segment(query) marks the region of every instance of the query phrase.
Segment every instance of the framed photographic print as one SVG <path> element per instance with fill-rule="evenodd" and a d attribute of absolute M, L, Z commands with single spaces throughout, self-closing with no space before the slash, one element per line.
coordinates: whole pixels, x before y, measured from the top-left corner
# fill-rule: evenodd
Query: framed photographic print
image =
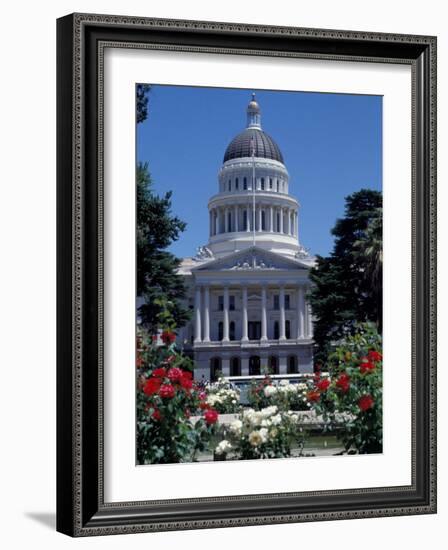
<path fill-rule="evenodd" d="M 436 317 L 436 38 L 432 37 L 83 14 L 58 19 L 58 530 L 72 536 L 81 536 L 431 513 L 436 512 Z"/>

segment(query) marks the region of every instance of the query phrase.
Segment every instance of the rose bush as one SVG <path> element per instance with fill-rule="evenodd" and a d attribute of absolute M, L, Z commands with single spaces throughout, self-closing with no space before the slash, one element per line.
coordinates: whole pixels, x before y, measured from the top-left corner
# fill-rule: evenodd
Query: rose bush
<path fill-rule="evenodd" d="M 248 400 L 251 407 L 257 410 L 270 406 L 275 405 L 282 411 L 286 411 L 291 410 L 295 411 L 308 410 L 309 407 L 307 397 L 307 393 L 311 388 L 307 382 L 291 383 L 287 380 L 282 380 L 278 383 L 274 383 L 268 375 L 260 382 L 252 382 L 248 391 Z"/>
<path fill-rule="evenodd" d="M 324 380 L 317 376 L 314 387 L 307 396 L 312 408 L 318 415 L 322 415 L 328 429 L 335 430 L 338 437 L 343 443 L 346 452 L 353 451 L 360 453 L 382 453 L 382 365 L 381 338 L 372 324 L 361 324 L 354 335 L 347 337 L 341 341 L 334 352 L 329 356 L 326 368 L 331 373 L 331 380 Z"/>
<path fill-rule="evenodd" d="M 206 396 L 193 382 L 193 363 L 175 349 L 175 333 L 167 330 L 162 333 L 161 342 L 140 331 L 137 340 L 137 456 L 139 464 L 187 462 L 194 461 L 198 452 L 205 450 L 214 431 L 218 413 L 210 406 L 203 407 Z M 190 420 L 190 416 L 198 411 L 204 411 L 203 417 L 193 424 Z"/>
<path fill-rule="evenodd" d="M 223 430 L 223 439 L 214 450 L 216 455 L 230 454 L 232 458 L 243 459 L 259 459 L 289 457 L 293 447 L 303 449 L 305 435 L 302 429 L 298 424 L 298 414 L 292 411 L 280 411 L 277 406 L 270 406 L 257 411 L 251 408 L 246 409 L 230 424 L 225 426 Z"/>
<path fill-rule="evenodd" d="M 214 383 L 208 384 L 205 388 L 207 395 L 206 402 L 221 414 L 237 413 L 241 409 L 240 402 L 240 392 L 238 389 L 234 388 L 222 376 Z"/>

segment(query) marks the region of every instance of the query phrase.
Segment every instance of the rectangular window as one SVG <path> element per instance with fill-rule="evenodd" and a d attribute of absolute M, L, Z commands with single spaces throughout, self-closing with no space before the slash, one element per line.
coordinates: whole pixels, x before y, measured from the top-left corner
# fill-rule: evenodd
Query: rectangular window
<path fill-rule="evenodd" d="M 230 193 L 231 189 L 231 180 L 229 180 L 228 183 L 228 190 Z"/>
<path fill-rule="evenodd" d="M 239 181 L 237 177 L 235 180 L 235 189 L 238 190 L 239 186 Z"/>
<path fill-rule="evenodd" d="M 234 311 L 235 309 L 235 297 L 234 295 L 230 295 L 229 298 L 229 309 L 230 311 Z"/>
<path fill-rule="evenodd" d="M 279 295 L 274 295 L 274 310 L 278 310 L 280 309 L 279 304 Z"/>
<path fill-rule="evenodd" d="M 290 295 L 285 295 L 285 309 L 288 310 L 290 309 Z"/>
<path fill-rule="evenodd" d="M 269 188 L 272 189 L 273 187 L 273 182 L 272 178 L 269 178 Z"/>
<path fill-rule="evenodd" d="M 246 190 L 247 190 L 247 179 L 248 178 L 244 177 L 243 182 L 243 189 Z"/>
<path fill-rule="evenodd" d="M 261 190 L 264 190 L 265 188 L 265 182 L 264 178 L 261 178 Z"/>
<path fill-rule="evenodd" d="M 219 311 L 223 311 L 224 307 L 224 298 L 222 295 L 218 297 L 218 309 Z"/>

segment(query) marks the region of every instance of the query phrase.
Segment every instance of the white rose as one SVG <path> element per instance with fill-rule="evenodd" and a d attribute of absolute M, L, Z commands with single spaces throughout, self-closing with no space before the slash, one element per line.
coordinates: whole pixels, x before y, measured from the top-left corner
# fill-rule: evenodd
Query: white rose
<path fill-rule="evenodd" d="M 265 408 L 260 411 L 260 414 L 262 418 L 267 418 L 277 413 L 278 409 L 278 407 L 274 405 Z"/>
<path fill-rule="evenodd" d="M 276 414 L 278 415 L 272 416 L 270 420 L 273 425 L 277 425 L 281 424 L 282 419 L 280 414 Z"/>
<path fill-rule="evenodd" d="M 280 381 L 280 384 L 281 386 L 285 386 L 289 385 L 289 380 L 286 380 L 284 379 Z"/>
<path fill-rule="evenodd" d="M 230 425 L 229 427 L 230 431 L 237 435 L 238 434 L 241 432 L 242 428 L 242 424 L 241 420 L 234 420 Z"/>
<path fill-rule="evenodd" d="M 218 445 L 215 450 L 215 453 L 218 454 L 223 454 L 228 452 L 231 450 L 232 446 L 229 441 L 225 440 L 222 440 Z"/>
<path fill-rule="evenodd" d="M 251 445 L 255 447 L 260 445 L 263 441 L 263 439 L 259 431 L 252 431 L 249 435 L 249 442 Z"/>
<path fill-rule="evenodd" d="M 267 441 L 268 437 L 268 432 L 267 428 L 261 428 L 259 431 L 259 433 L 261 437 L 263 443 Z"/>
<path fill-rule="evenodd" d="M 275 394 L 277 390 L 275 386 L 269 385 L 264 388 L 264 394 L 266 397 L 270 397 L 274 394 Z"/>

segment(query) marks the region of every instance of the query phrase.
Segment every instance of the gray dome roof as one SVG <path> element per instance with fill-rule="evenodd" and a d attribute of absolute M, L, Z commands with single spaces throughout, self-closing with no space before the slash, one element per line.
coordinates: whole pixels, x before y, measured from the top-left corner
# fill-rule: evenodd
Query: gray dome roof
<path fill-rule="evenodd" d="M 260 129 L 247 128 L 237 135 L 230 143 L 225 151 L 224 162 L 233 159 L 247 157 L 251 157 L 252 153 L 251 148 L 251 140 L 253 139 L 255 150 L 255 157 L 275 160 L 284 163 L 282 154 L 278 146 L 270 136 Z"/>

